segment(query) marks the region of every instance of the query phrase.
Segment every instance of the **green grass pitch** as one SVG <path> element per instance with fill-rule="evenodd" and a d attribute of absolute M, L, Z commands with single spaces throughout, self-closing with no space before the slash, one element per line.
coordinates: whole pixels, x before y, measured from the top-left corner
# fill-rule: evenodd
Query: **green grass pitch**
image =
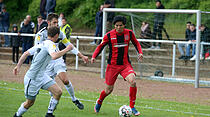
<path fill-rule="evenodd" d="M 84 91 L 76 91 L 76 96 L 82 101 L 85 106 L 85 110 L 80 110 L 72 103 L 66 90 L 63 90 L 63 94 L 58 106 L 54 113 L 56 117 L 118 117 L 118 109 L 124 104 L 128 105 L 128 96 L 121 96 L 111 95 L 106 98 L 100 111 L 98 114 L 95 113 L 93 108 L 95 104 L 95 102 L 99 95 L 99 93 Z M 141 112 L 141 117 L 210 117 L 210 106 L 198 105 L 183 103 L 164 101 L 147 99 L 137 98 L 136 104 L 136 108 Z M 23 89 L 23 84 L 0 81 L 0 117 L 12 117 L 19 107 L 21 103 L 25 100 Z M 35 103 L 22 117 L 43 117 L 47 111 L 48 104 L 50 97 L 47 91 L 41 90 L 37 98 Z"/>

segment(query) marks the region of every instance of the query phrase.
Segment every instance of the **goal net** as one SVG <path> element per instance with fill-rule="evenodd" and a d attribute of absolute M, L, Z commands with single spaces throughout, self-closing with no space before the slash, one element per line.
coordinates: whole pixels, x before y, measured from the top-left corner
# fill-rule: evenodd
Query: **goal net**
<path fill-rule="evenodd" d="M 200 36 L 202 36 L 202 33 L 199 27 L 203 24 L 207 27 L 210 26 L 208 23 L 210 19 L 210 15 L 206 12 L 202 12 L 199 10 L 188 10 L 156 9 L 127 9 L 113 8 L 109 8 L 104 10 L 103 19 L 103 34 L 107 33 L 106 32 L 106 25 L 107 13 L 111 12 L 115 12 L 115 16 L 118 15 L 122 15 L 126 17 L 127 21 L 126 28 L 132 29 L 136 37 L 140 43 L 143 49 L 144 58 L 142 62 L 137 62 L 137 55 L 134 47 L 130 45 L 129 53 L 132 64 L 137 74 L 137 77 L 149 79 L 160 80 L 165 80 L 174 82 L 178 82 L 195 83 L 195 87 L 204 86 L 210 86 L 210 72 L 208 71 L 209 67 L 208 52 L 208 45 L 205 46 L 206 54 L 202 54 L 204 50 L 203 42 L 200 43 Z M 185 31 L 187 26 L 187 22 L 190 22 L 195 25 L 196 33 L 196 42 L 192 43 L 188 43 L 185 38 Z M 158 13 L 165 16 L 163 27 L 157 27 L 161 28 L 162 32 L 158 33 L 155 29 L 155 21 L 154 15 Z M 193 51 L 196 51 L 194 55 L 197 59 L 193 59 L 188 57 L 181 58 L 181 54 L 179 48 L 182 45 L 184 45 L 182 49 L 184 51 L 184 55 L 186 55 L 186 46 L 189 45 L 190 56 L 193 57 Z M 104 61 L 106 60 L 105 52 L 104 50 L 101 65 L 101 77 L 104 77 L 105 65 L 106 65 Z M 148 31 L 145 31 L 146 28 L 142 27 L 145 23 L 146 22 Z M 193 44 L 196 48 L 193 50 Z M 160 48 L 156 47 L 160 44 Z M 150 48 L 154 45 L 155 48 Z M 146 32 L 142 37 L 144 31 Z M 156 36 L 153 35 L 157 32 Z M 162 35 L 162 41 L 160 39 Z M 203 57 L 205 58 L 203 61 Z M 209 43 L 204 43 L 205 44 Z"/>

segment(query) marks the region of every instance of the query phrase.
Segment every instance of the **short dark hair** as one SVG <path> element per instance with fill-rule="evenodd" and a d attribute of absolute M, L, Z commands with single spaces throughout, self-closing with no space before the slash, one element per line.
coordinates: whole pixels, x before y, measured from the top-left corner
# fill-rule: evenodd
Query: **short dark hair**
<path fill-rule="evenodd" d="M 68 20 L 64 17 L 61 19 L 66 21 Z"/>
<path fill-rule="evenodd" d="M 47 17 L 47 21 L 52 21 L 53 17 L 54 18 L 58 19 L 59 16 L 55 13 L 50 13 Z"/>
<path fill-rule="evenodd" d="M 201 27 L 206 27 L 206 25 L 205 24 L 201 24 Z"/>
<path fill-rule="evenodd" d="M 161 3 L 161 0 L 157 0 L 155 1 Z"/>
<path fill-rule="evenodd" d="M 189 21 L 185 24 L 191 24 L 191 22 Z"/>
<path fill-rule="evenodd" d="M 49 27 L 48 32 L 49 33 L 47 33 L 49 37 L 53 37 L 57 34 L 60 34 L 60 29 L 56 26 L 51 26 L 53 27 Z"/>
<path fill-rule="evenodd" d="M 106 4 L 110 4 L 112 3 L 108 0 L 107 0 L 103 3 Z"/>
<path fill-rule="evenodd" d="M 197 26 L 194 24 L 189 25 L 195 27 Z"/>
<path fill-rule="evenodd" d="M 126 22 L 126 18 L 123 16 L 119 15 L 114 17 L 113 23 L 115 26 L 116 22 L 117 22 L 121 21 L 125 26 Z"/>

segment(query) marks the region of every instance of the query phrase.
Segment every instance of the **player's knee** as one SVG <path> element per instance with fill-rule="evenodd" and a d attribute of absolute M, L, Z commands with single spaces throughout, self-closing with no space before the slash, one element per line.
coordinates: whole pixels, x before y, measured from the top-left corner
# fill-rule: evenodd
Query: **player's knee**
<path fill-rule="evenodd" d="M 66 80 L 63 80 L 64 85 L 68 85 L 69 84 L 69 80 L 65 79 Z"/>
<path fill-rule="evenodd" d="M 135 87 L 136 85 L 136 81 L 134 77 L 130 79 L 129 82 L 131 87 Z"/>

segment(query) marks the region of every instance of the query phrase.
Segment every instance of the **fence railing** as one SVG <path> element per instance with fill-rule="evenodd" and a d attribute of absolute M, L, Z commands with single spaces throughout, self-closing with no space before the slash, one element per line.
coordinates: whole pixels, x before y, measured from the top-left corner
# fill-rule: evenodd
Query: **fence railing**
<path fill-rule="evenodd" d="M 172 72 L 171 76 L 174 77 L 175 73 L 175 64 L 176 60 L 175 62 L 176 54 L 176 44 L 196 44 L 196 42 L 181 41 L 165 40 L 160 40 L 144 39 L 136 39 L 140 42 L 157 42 L 162 43 L 173 44 L 173 49 L 172 64 Z M 71 36 L 72 39 L 76 39 L 76 49 L 77 47 L 79 51 L 79 40 L 87 39 L 91 40 L 98 39 L 96 40 L 101 39 L 103 38 L 101 37 L 85 36 Z M 0 32 L 0 35 L 12 35 L 10 36 L 16 35 L 17 37 L 18 33 L 6 33 Z M 78 62 L 79 64 L 78 60 L 79 62 L 78 56 L 76 56 L 75 67 L 76 70 L 78 70 Z M 201 44 L 201 52 L 203 49 L 203 45 L 210 45 L 210 43 L 203 42 L 199 43 Z M 25 34 L 21 33 L 20 36 L 33 36 L 34 38 L 35 34 Z M 102 63 L 105 61 L 101 61 L 101 65 L 105 63 Z"/>

